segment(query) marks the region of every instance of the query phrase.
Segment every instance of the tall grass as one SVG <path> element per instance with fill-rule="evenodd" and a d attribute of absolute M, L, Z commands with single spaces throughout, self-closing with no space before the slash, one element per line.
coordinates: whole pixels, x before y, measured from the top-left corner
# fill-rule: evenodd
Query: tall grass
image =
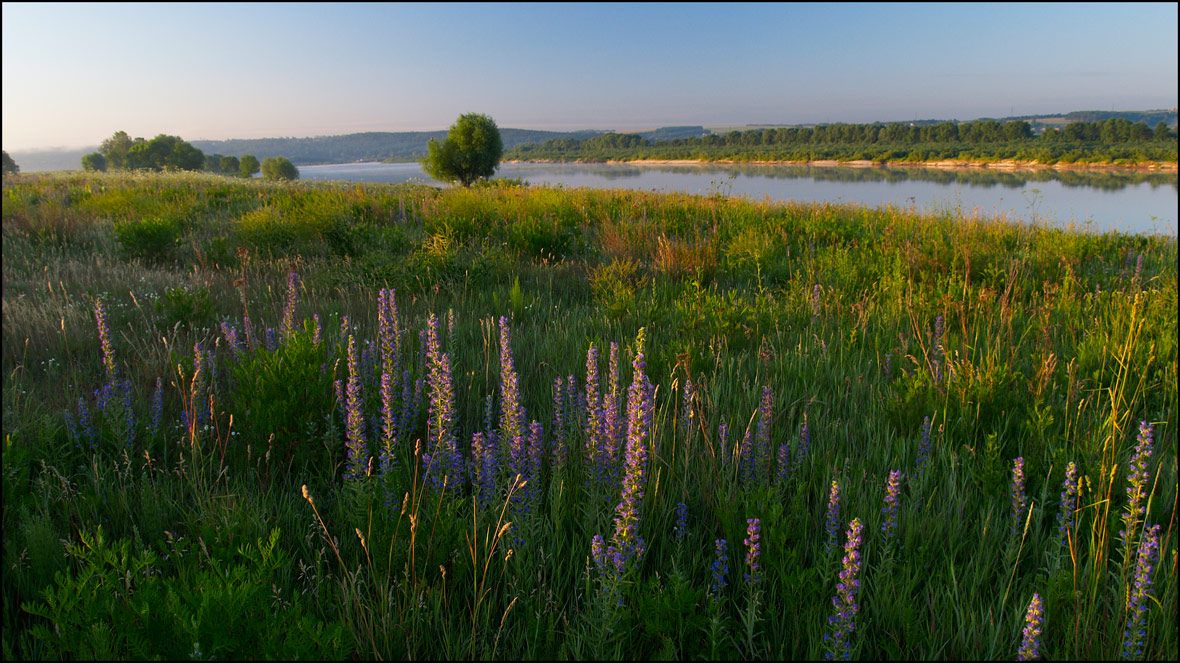
<path fill-rule="evenodd" d="M 4 653 L 6 657 L 723 658 L 1058 658 L 1176 658 L 1177 245 L 1174 238 L 1049 230 L 976 215 L 629 192 L 506 186 L 467 190 L 415 186 L 251 182 L 206 175 L 67 174 L 10 177 L 3 186 Z M 107 369 L 94 312 L 101 302 L 119 381 Z"/>

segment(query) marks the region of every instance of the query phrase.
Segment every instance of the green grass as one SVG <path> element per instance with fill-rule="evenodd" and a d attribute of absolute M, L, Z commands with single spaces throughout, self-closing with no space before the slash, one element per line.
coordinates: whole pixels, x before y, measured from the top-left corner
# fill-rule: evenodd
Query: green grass
<path fill-rule="evenodd" d="M 3 578 L 3 650 L 6 658 L 822 658 L 846 531 L 855 517 L 865 525 L 853 654 L 860 658 L 1012 659 L 1020 647 L 1025 611 L 1035 592 L 1045 602 L 1040 654 L 1047 659 L 1116 658 L 1122 651 L 1137 543 L 1147 525 L 1160 525 L 1160 554 L 1152 577 L 1143 658 L 1176 658 L 1177 245 L 1175 238 L 1031 228 L 983 216 L 620 191 L 499 186 L 440 190 L 425 186 L 259 182 L 192 174 L 68 174 L 6 177 L 3 187 Z M 598 349 L 599 396 L 609 390 L 608 354 L 617 343 L 619 427 L 627 435 L 626 405 L 640 328 L 652 402 L 637 530 L 647 549 L 620 573 L 600 572 L 590 546 L 595 534 L 614 545 L 625 447 L 603 472 L 587 449 L 587 406 L 562 400 L 565 425 L 555 425 L 554 380 L 584 394 L 589 346 Z M 543 458 L 511 496 L 509 439 L 496 440 L 500 466 L 487 496 L 466 475 L 442 477 L 430 366 L 420 335 L 433 313 L 451 372 L 455 447 L 469 460 L 473 433 L 503 431 L 500 317 L 508 326 L 524 421 L 543 424 Z M 382 356 L 377 293 L 393 289 L 409 396 L 387 471 L 379 458 Z M 370 476 L 347 480 L 349 426 L 332 381 L 349 382 L 348 335 L 357 346 L 357 378 L 373 464 Z M 1129 553 L 1121 536 L 1139 422 L 1154 424 L 1154 447 Z M 1067 546 L 1060 545 L 1057 518 L 1065 466 L 1074 461 L 1084 479 Z M 109 381 L 94 312 L 101 299 L 120 381 L 104 412 L 95 396 Z M 761 581 L 754 592 L 744 582 L 747 519 L 761 520 Z M 885 481 L 892 469 L 903 472 L 896 539 L 882 535 Z M 841 492 L 836 549 L 825 551 L 828 489 L 835 480 Z M 710 591 L 716 539 L 728 540 L 728 587 Z M 765 460 L 749 478 L 738 447 L 748 430 Z M 1012 469 L 1023 458 L 1027 507 L 1013 516 Z M 235 352 L 221 324 L 243 339 L 248 315 L 258 344 Z M 291 331 L 282 329 L 291 271 L 299 275 Z M 932 421 L 929 459 L 918 469 L 923 419 Z M 161 424 L 152 425 L 156 380 L 163 384 Z M 79 398 L 92 419 L 94 442 L 81 430 Z M 687 505 L 686 534 L 677 536 L 676 504 Z M 790 471 L 778 478 L 781 445 L 788 445 Z M 805 459 L 797 452 L 804 422 L 811 436 Z M 697 388 L 686 412 L 683 392 L 689 379 Z M 769 415 L 758 412 L 765 387 L 771 396 Z"/>

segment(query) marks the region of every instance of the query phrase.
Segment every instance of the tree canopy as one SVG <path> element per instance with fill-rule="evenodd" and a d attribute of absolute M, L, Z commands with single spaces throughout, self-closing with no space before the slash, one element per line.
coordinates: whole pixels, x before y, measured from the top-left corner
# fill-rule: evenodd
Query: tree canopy
<path fill-rule="evenodd" d="M 446 139 L 440 143 L 432 138 L 428 144 L 428 155 L 422 162 L 424 170 L 435 179 L 458 183 L 467 188 L 476 180 L 493 176 L 504 150 L 499 130 L 493 119 L 484 114 L 468 113 L 460 116 L 450 128 Z"/>
<path fill-rule="evenodd" d="M 249 178 L 260 171 L 260 164 L 258 160 L 254 155 L 246 154 L 241 157 L 240 162 L 240 169 L 239 173 L 241 177 Z"/>
<path fill-rule="evenodd" d="M 81 165 L 85 171 L 97 171 L 101 172 L 106 170 L 108 163 L 106 157 L 100 152 L 95 152 L 83 156 L 81 160 Z"/>
<path fill-rule="evenodd" d="M 3 175 L 15 174 L 19 174 L 19 167 L 6 151 L 3 151 Z"/>
<path fill-rule="evenodd" d="M 284 157 L 268 157 L 261 163 L 261 172 L 266 179 L 275 180 L 294 180 L 299 179 L 299 171 L 290 160 Z"/>

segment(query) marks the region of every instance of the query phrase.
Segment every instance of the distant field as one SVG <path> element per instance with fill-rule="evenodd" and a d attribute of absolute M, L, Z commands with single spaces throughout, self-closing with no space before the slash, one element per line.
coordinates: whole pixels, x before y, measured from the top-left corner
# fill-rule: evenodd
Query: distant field
<path fill-rule="evenodd" d="M 1010 660 L 1035 648 L 1046 660 L 1177 659 L 1177 243 L 1174 237 L 1071 233 L 967 215 L 616 190 L 271 182 L 197 174 L 73 174 L 6 177 L 3 184 L 3 650 L 5 659 L 727 659 Z"/>

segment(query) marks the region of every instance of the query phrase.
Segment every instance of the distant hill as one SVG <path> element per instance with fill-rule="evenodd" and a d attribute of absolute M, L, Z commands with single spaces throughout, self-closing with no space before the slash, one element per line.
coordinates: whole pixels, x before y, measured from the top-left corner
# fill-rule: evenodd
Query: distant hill
<path fill-rule="evenodd" d="M 702 126 L 674 126 L 672 127 L 664 127 L 650 131 L 632 132 L 642 137 L 652 141 L 657 141 L 672 140 L 682 138 L 695 138 L 710 134 L 711 132 Z"/>
<path fill-rule="evenodd" d="M 447 130 L 429 132 L 373 132 L 304 138 L 235 139 L 222 141 L 196 140 L 190 142 L 204 153 L 239 157 L 249 153 L 260 159 L 273 156 L 285 156 L 297 165 L 304 165 L 369 161 L 413 161 L 426 156 L 429 139 L 445 140 Z M 526 143 L 537 143 L 558 138 L 584 139 L 599 135 L 601 131 L 588 130 L 573 132 L 558 132 L 503 128 L 500 132 L 505 151 Z"/>

